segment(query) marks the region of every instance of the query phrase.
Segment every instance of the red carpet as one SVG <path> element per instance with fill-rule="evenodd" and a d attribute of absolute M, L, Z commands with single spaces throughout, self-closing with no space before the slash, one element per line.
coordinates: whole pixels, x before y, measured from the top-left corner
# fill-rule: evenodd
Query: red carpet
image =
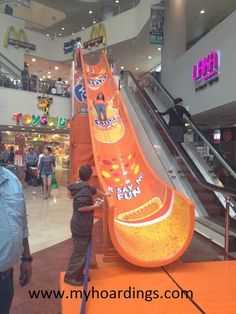
<path fill-rule="evenodd" d="M 60 300 L 55 298 L 47 299 L 31 299 L 27 290 L 59 290 L 59 278 L 60 272 L 65 270 L 67 266 L 68 260 L 72 251 L 72 240 L 70 239 L 49 248 L 33 254 L 34 259 L 33 264 L 33 275 L 31 283 L 22 289 L 18 284 L 19 272 L 19 264 L 15 268 L 15 272 L 14 276 L 15 282 L 15 294 L 11 310 L 11 314 L 55 314 L 60 313 Z M 94 227 L 93 247 L 95 253 L 101 253 L 101 230 L 102 224 L 98 222 Z M 91 268 L 96 268 L 97 266 L 95 256 L 93 253 L 91 261 Z"/>

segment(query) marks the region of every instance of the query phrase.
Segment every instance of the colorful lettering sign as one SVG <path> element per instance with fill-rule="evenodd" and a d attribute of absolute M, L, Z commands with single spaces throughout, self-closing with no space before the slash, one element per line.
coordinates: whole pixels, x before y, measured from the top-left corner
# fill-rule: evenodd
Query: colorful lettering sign
<path fill-rule="evenodd" d="M 12 116 L 12 120 L 13 118 L 16 122 L 16 126 L 17 125 L 21 124 L 25 126 L 31 126 L 29 125 L 35 126 L 40 125 L 42 126 L 57 127 L 61 129 L 64 128 L 70 128 L 70 119 L 59 117 L 50 117 L 45 115 L 41 116 L 38 115 L 38 116 L 27 114 L 18 113 L 14 113 Z"/>

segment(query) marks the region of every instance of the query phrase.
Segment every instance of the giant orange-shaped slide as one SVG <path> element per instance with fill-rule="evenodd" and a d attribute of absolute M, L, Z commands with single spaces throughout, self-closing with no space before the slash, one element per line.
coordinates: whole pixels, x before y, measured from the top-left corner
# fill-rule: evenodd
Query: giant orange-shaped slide
<path fill-rule="evenodd" d="M 112 75 L 104 53 L 82 56 L 82 63 L 84 79 L 86 90 L 90 129 L 95 162 L 100 182 L 105 191 L 110 191 L 112 195 L 109 199 L 109 231 L 114 246 L 123 258 L 136 265 L 148 267 L 157 267 L 171 263 L 184 253 L 191 240 L 194 228 L 194 207 L 192 202 L 161 180 L 153 171 L 147 162 L 138 142 L 138 139 L 133 128 L 124 103 Z M 94 101 L 100 91 L 105 95 L 107 120 L 102 115 L 99 120 L 95 109 Z"/>

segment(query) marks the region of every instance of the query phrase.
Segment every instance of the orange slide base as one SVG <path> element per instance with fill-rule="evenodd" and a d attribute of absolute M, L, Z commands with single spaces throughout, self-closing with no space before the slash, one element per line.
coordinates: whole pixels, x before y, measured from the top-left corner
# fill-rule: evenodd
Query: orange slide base
<path fill-rule="evenodd" d="M 150 301 L 146 301 L 140 297 L 139 299 L 129 298 L 125 299 L 124 297 L 114 299 L 108 298 L 95 298 L 88 299 L 86 306 L 86 313 L 91 314 L 101 314 L 106 313 L 119 314 L 168 313 L 215 313 L 222 313 L 226 314 L 235 313 L 236 305 L 236 299 L 235 295 L 236 289 L 236 261 L 226 261 L 224 262 L 215 262 L 193 263 L 186 264 L 180 263 L 175 263 L 162 269 L 143 269 L 130 265 L 125 264 L 118 267 L 91 270 L 90 274 L 91 280 L 88 286 L 88 291 L 93 288 L 101 292 L 103 290 L 127 290 L 130 286 L 135 291 L 140 290 L 144 291 L 151 290 L 159 290 L 159 295 L 163 295 L 165 290 L 178 290 L 180 293 L 180 287 L 185 290 L 192 290 L 193 294 L 192 301 L 185 298 L 167 299 L 163 297 Z M 76 314 L 80 312 L 81 301 L 79 298 L 75 299 L 69 298 L 70 290 L 82 290 L 82 288 L 68 285 L 63 282 L 64 273 L 61 273 L 60 280 L 60 289 L 66 291 L 68 298 L 62 299 L 61 306 L 62 314 Z"/>

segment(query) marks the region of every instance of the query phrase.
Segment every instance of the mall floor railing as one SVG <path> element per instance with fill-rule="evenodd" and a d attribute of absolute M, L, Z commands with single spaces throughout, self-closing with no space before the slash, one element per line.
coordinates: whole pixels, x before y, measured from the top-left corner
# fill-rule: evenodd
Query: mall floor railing
<path fill-rule="evenodd" d="M 70 85 L 66 84 L 65 83 L 61 89 L 60 87 L 60 92 L 58 92 L 56 85 L 56 81 L 51 80 L 47 79 L 43 80 L 44 79 L 38 79 L 36 76 L 32 75 L 32 76 L 28 78 L 24 78 L 20 76 L 7 73 L 0 72 L 0 87 L 9 88 L 27 91 L 44 94 L 47 94 L 57 96 L 70 97 Z"/>
<path fill-rule="evenodd" d="M 147 109 L 150 116 L 158 125 L 176 151 L 188 170 L 196 180 L 203 188 L 214 192 L 218 192 L 222 193 L 225 197 L 226 206 L 225 215 L 225 244 L 224 248 L 225 252 L 225 259 L 228 259 L 229 253 L 229 212 L 231 204 L 231 199 L 236 196 L 236 189 L 228 188 L 213 184 L 206 181 L 199 170 L 195 165 L 182 146 L 175 142 L 171 136 L 167 124 L 163 118 L 159 115 L 158 110 L 154 103 L 151 100 L 143 89 L 139 85 L 131 72 L 125 70 L 124 75 L 124 82 L 128 89 L 131 89 L 141 97 L 143 103 Z M 224 159 L 223 156 L 212 147 L 212 150 L 216 157 L 219 162 L 223 164 L 226 169 L 236 178 L 236 174 L 234 170 L 227 163 Z M 193 122 L 189 120 L 188 122 L 193 126 L 198 134 L 204 137 L 200 130 L 195 126 Z M 208 140 L 205 138 L 206 142 Z M 171 95 L 167 92 L 171 97 Z"/>

